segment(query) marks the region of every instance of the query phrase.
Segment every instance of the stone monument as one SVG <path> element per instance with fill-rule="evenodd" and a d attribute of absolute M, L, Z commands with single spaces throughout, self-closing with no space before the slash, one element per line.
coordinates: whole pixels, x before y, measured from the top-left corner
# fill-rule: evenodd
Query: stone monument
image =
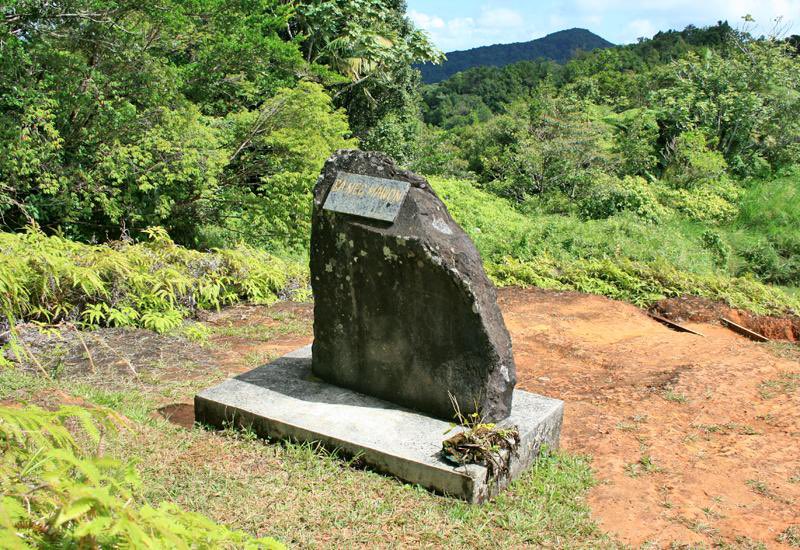
<path fill-rule="evenodd" d="M 516 375 L 510 338 L 496 302 L 496 291 L 484 272 L 477 249 L 424 178 L 399 168 L 384 154 L 358 151 L 340 151 L 327 161 L 314 189 L 311 244 L 311 281 L 315 299 L 314 344 L 202 392 L 195 397 L 196 420 L 216 427 L 231 423 L 252 428 L 261 436 L 318 442 L 352 455 L 358 454 L 370 467 L 433 490 L 477 503 L 492 497 L 536 459 L 542 444 L 557 448 L 563 413 L 563 402 L 514 389 Z M 497 424 L 502 433 L 513 433 L 514 443 L 500 460 L 504 466 L 499 472 L 492 464 L 454 464 L 441 452 L 456 412 Z M 457 428 L 455 440 L 470 435 L 464 428 Z"/>
<path fill-rule="evenodd" d="M 476 413 L 488 422 L 500 421 L 510 414 L 516 374 L 510 339 L 496 301 L 495 288 L 486 276 L 477 249 L 424 178 L 398 168 L 383 154 L 344 150 L 328 161 L 314 190 L 311 244 L 311 281 L 315 302 L 313 358 L 313 374 L 328 382 L 345 387 L 448 420 L 454 419 L 453 395 L 463 415 Z"/>

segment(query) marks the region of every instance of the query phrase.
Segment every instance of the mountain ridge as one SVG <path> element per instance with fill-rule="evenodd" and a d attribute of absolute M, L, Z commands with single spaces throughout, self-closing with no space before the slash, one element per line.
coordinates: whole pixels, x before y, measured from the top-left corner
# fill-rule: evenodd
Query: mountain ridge
<path fill-rule="evenodd" d="M 572 58 L 578 50 L 588 51 L 615 46 L 614 44 L 587 29 L 579 28 L 572 28 L 551 33 L 541 38 L 529 41 L 504 44 L 496 44 L 468 49 L 448 52 L 446 61 L 439 65 L 428 64 L 418 65 L 424 83 L 429 84 L 444 80 L 457 73 L 475 66 L 495 66 L 500 67 L 522 61 L 544 58 L 563 63 Z"/>

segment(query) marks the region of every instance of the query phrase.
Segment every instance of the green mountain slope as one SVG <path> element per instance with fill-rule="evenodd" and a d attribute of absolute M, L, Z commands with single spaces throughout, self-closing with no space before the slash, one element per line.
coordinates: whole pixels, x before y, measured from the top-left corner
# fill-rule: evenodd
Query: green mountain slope
<path fill-rule="evenodd" d="M 590 51 L 594 49 L 612 47 L 612 43 L 585 29 L 575 28 L 552 33 L 542 38 L 526 42 L 485 46 L 467 50 L 447 53 L 447 61 L 440 65 L 426 64 L 419 66 L 424 83 L 434 83 L 445 79 L 459 72 L 475 66 L 503 66 L 522 61 L 543 58 L 563 63 L 569 60 L 578 51 Z"/>

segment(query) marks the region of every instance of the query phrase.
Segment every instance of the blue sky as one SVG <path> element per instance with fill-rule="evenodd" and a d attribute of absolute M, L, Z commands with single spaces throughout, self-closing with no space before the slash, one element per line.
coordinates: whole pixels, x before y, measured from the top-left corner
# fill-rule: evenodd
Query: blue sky
<path fill-rule="evenodd" d="M 773 27 L 775 17 L 783 17 L 781 29 L 789 34 L 800 34 L 800 0 L 570 0 L 559 2 L 548 0 L 531 1 L 513 0 L 407 0 L 409 15 L 418 26 L 428 31 L 436 44 L 445 51 L 470 48 L 483 45 L 531 40 L 555 31 L 573 27 L 586 28 L 615 43 L 630 43 L 643 36 L 649 37 L 659 30 L 680 29 L 691 23 L 700 26 L 716 23 L 719 19 L 727 19 L 734 27 L 742 27 L 742 15 L 751 14 L 757 21 L 756 34 L 768 34 Z"/>

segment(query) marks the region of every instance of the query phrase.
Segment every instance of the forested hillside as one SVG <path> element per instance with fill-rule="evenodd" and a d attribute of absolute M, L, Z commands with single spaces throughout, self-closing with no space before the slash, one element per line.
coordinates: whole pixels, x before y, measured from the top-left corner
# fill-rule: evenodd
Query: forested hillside
<path fill-rule="evenodd" d="M 516 204 L 515 209 L 532 218 L 555 214 L 587 224 L 616 225 L 627 219 L 637 231 L 651 229 L 660 236 L 652 249 L 657 259 L 678 242 L 683 246 L 686 272 L 748 277 L 768 283 L 796 287 L 800 282 L 800 240 L 796 205 L 800 203 L 800 178 L 795 164 L 800 160 L 800 66 L 792 40 L 757 39 L 724 23 L 710 28 L 661 33 L 641 43 L 586 53 L 562 66 L 542 61 L 521 63 L 502 68 L 475 68 L 423 89 L 425 119 L 428 125 L 416 166 L 422 172 L 474 179 L 476 185 Z M 603 254 L 631 260 L 637 255 L 634 241 Z M 572 255 L 584 254 L 572 242 L 563 244 Z M 698 247 L 711 255 L 688 252 Z M 552 239 L 564 236 L 557 230 Z"/>
<path fill-rule="evenodd" d="M 459 72 L 475 67 L 501 67 L 522 61 L 535 61 L 541 59 L 564 63 L 580 52 L 588 52 L 596 49 L 611 47 L 612 43 L 585 29 L 574 28 L 556 32 L 532 41 L 508 44 L 499 44 L 474 48 L 469 50 L 448 52 L 443 63 L 426 63 L 419 66 L 424 83 L 435 83 L 446 79 Z"/>

